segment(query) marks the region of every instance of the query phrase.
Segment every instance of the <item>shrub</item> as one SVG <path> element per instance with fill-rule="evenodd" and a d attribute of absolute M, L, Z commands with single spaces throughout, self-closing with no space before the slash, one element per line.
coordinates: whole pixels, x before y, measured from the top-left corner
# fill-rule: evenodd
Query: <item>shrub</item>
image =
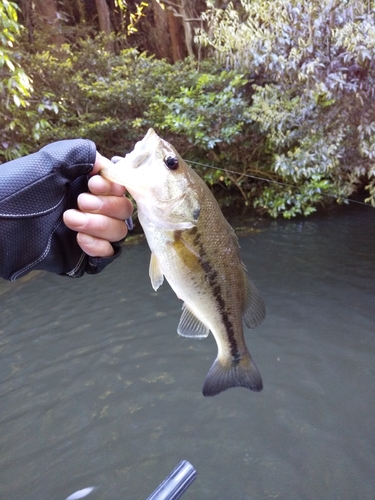
<path fill-rule="evenodd" d="M 59 50 L 45 50 L 29 56 L 28 66 L 35 82 L 35 101 L 43 103 L 50 127 L 43 130 L 36 148 L 53 140 L 82 136 L 94 140 L 102 153 L 108 156 L 123 154 L 134 147 L 134 142 L 140 139 L 150 126 L 154 128 L 186 158 L 201 163 L 213 162 L 218 170 L 201 168 L 200 172 L 228 203 L 233 193 L 241 193 L 247 203 L 250 189 L 243 189 L 248 180 L 245 174 L 259 172 L 259 156 L 263 154 L 262 137 L 252 125 L 249 110 L 249 90 L 246 79 L 236 72 L 224 70 L 212 61 L 205 61 L 199 65 L 188 59 L 173 65 L 130 49 L 123 50 L 119 55 L 110 54 L 104 48 L 101 38 L 81 40 L 79 48 L 64 44 Z M 223 168 L 238 172 L 240 176 L 223 172 Z"/>
<path fill-rule="evenodd" d="M 9 151 L 29 152 L 53 140 L 82 136 L 94 140 L 102 153 L 109 157 L 128 152 L 151 126 L 175 147 L 187 160 L 213 165 L 215 169 L 198 166 L 200 172 L 225 204 L 229 204 L 238 198 L 272 216 L 292 217 L 299 214 L 308 215 L 332 193 L 339 201 L 365 184 L 369 193 L 368 201 L 375 203 L 375 110 L 372 105 L 374 97 L 375 26 L 374 17 L 362 1 L 323 0 L 319 3 L 306 0 L 237 0 L 237 12 L 230 3 L 225 10 L 210 8 L 206 14 L 208 29 L 199 33 L 196 40 L 213 48 L 215 58 L 197 62 L 187 59 L 173 65 L 129 48 L 116 54 L 105 51 L 106 41 L 103 37 L 76 39 L 75 43 L 45 50 L 39 43 L 34 52 L 26 51 L 22 57 L 35 86 L 25 108 L 13 105 L 12 118 L 17 127 L 17 135 L 9 136 Z"/>
<path fill-rule="evenodd" d="M 205 15 L 210 30 L 198 33 L 197 41 L 212 47 L 218 62 L 248 72 L 249 79 L 254 81 L 254 93 L 250 116 L 266 136 L 271 162 L 267 168 L 276 173 L 282 182 L 298 185 L 300 196 L 290 198 L 289 192 L 271 186 L 254 202 L 275 216 L 280 212 L 289 217 L 298 213 L 312 212 L 314 206 L 321 198 L 321 193 L 327 189 L 338 197 L 348 196 L 365 182 L 370 195 L 367 201 L 375 205 L 375 110 L 373 103 L 375 92 L 375 36 L 374 3 L 355 0 L 323 0 L 319 2 L 303 0 L 240 0 L 241 9 L 235 10 L 231 2 L 225 10 L 210 8 Z M 313 195 L 303 197 L 306 185 Z"/>
<path fill-rule="evenodd" d="M 22 53 L 18 45 L 23 27 L 18 23 L 18 6 L 13 2 L 5 0 L 0 4 L 0 38 L 1 42 L 0 51 L 0 129 L 1 133 L 0 156 L 8 160 L 27 154 L 29 151 L 27 143 L 30 138 L 37 140 L 41 129 L 45 128 L 49 123 L 36 111 L 30 107 L 33 89 L 32 80 L 22 67 Z M 26 120 L 19 119 L 26 116 Z"/>

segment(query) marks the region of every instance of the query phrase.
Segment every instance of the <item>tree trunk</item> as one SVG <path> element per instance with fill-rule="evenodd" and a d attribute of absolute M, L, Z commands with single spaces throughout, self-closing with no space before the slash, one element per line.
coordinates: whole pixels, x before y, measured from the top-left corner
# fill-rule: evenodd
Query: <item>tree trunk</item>
<path fill-rule="evenodd" d="M 185 43 L 188 54 L 190 57 L 194 58 L 193 45 L 193 38 L 191 26 L 190 21 L 188 19 L 193 17 L 192 14 L 188 13 L 189 8 L 184 1 L 185 0 L 180 0 L 179 11 L 180 11 L 185 37 Z"/>
<path fill-rule="evenodd" d="M 169 34 L 168 19 L 168 15 L 166 10 L 162 8 L 157 0 L 152 0 L 153 15 L 153 19 L 155 28 L 152 34 L 152 44 L 154 48 L 155 55 L 160 59 L 166 59 L 170 61 L 172 60 L 171 47 L 171 42 Z"/>
<path fill-rule="evenodd" d="M 187 2 L 184 0 L 163 0 L 163 4 L 165 4 L 168 14 L 168 19 L 173 55 L 173 60 L 183 59 L 187 55 L 194 58 L 193 41 L 193 32 L 192 23 L 195 22 L 200 21 L 199 15 L 195 14 L 195 6 L 196 2 Z"/>
<path fill-rule="evenodd" d="M 51 42 L 58 46 L 64 43 L 64 38 L 61 32 L 60 16 L 57 10 L 56 5 L 54 0 L 34 0 L 35 7 L 39 15 L 43 18 L 42 20 L 51 26 L 50 33 Z"/>
<path fill-rule="evenodd" d="M 100 29 L 102 31 L 106 34 L 108 35 L 111 33 L 112 29 L 110 19 L 110 13 L 109 8 L 106 2 L 106 0 L 95 0 L 97 10 Z"/>
<path fill-rule="evenodd" d="M 28 36 L 28 40 L 31 45 L 34 42 L 34 38 L 32 20 L 32 8 L 31 3 L 27 0 L 21 0 L 21 6 L 22 24 L 27 28 Z"/>
<path fill-rule="evenodd" d="M 112 28 L 110 20 L 110 11 L 106 0 L 95 0 L 99 23 L 100 30 L 104 33 L 109 36 L 112 32 Z M 114 43 L 110 41 L 106 45 L 106 49 L 112 52 L 114 51 Z"/>
<path fill-rule="evenodd" d="M 167 12 L 168 18 L 169 30 L 171 41 L 172 56 L 173 62 L 175 62 L 182 59 L 181 49 L 180 44 L 180 36 L 181 26 L 174 14 L 169 8 Z"/>

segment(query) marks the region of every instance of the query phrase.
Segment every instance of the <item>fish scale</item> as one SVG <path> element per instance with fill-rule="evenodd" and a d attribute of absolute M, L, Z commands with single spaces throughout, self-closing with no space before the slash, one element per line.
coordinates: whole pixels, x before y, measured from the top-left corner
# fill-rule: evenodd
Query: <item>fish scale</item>
<path fill-rule="evenodd" d="M 203 388 L 203 396 L 213 396 L 231 387 L 243 387 L 259 392 L 263 386 L 260 374 L 249 352 L 244 339 L 243 322 L 251 329 L 262 323 L 265 316 L 265 307 L 261 296 L 249 279 L 241 259 L 238 241 L 233 230 L 224 217 L 212 193 L 198 174 L 187 165 L 172 146 L 150 129 L 142 141 L 138 142 L 133 151 L 111 167 L 102 170 L 101 174 L 111 181 L 124 185 L 136 201 L 139 219 L 151 250 L 150 279 L 155 291 L 159 288 L 165 277 L 176 294 L 184 302 L 182 315 L 177 330 L 180 335 L 195 338 L 205 338 L 211 331 L 215 338 L 218 349 L 217 357 L 206 377 Z"/>

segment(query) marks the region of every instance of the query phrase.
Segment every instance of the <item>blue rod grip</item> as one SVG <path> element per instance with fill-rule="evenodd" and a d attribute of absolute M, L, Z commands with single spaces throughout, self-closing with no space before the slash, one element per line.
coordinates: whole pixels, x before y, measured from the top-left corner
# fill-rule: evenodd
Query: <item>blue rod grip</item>
<path fill-rule="evenodd" d="M 195 479 L 197 474 L 193 466 L 188 461 L 182 460 L 177 466 L 169 475 L 148 498 L 147 500 L 178 500 Z"/>

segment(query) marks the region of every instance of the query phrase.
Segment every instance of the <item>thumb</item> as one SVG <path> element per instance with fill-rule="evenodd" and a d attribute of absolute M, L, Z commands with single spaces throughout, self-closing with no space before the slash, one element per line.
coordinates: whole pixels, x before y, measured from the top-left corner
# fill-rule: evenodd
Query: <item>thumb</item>
<path fill-rule="evenodd" d="M 94 175 L 99 173 L 103 168 L 108 168 L 112 166 L 112 162 L 107 158 L 102 155 L 98 152 L 96 152 L 96 157 L 93 169 L 90 175 Z"/>

